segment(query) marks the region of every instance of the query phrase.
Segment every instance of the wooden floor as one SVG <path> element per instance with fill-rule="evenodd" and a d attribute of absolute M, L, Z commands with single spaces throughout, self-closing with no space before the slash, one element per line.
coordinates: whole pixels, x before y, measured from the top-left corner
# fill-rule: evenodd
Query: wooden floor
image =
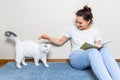
<path fill-rule="evenodd" d="M 6 63 L 4 62 L 5 63 L 0 63 L 0 67 L 4 66 L 7 62 Z"/>

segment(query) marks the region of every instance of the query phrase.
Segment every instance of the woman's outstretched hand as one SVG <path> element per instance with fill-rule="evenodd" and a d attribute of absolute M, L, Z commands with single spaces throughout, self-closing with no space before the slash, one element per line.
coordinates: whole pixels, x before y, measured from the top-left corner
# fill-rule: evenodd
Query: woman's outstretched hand
<path fill-rule="evenodd" d="M 38 39 L 48 39 L 49 36 L 45 34 L 41 34 Z"/>

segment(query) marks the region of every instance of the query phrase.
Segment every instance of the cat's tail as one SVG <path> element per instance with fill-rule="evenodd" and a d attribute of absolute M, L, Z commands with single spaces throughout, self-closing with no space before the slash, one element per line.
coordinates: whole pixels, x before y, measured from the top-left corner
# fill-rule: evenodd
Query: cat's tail
<path fill-rule="evenodd" d="M 14 33 L 10 31 L 6 31 L 5 34 L 6 37 L 12 37 L 10 36 L 16 37 L 18 36 Z"/>
<path fill-rule="evenodd" d="M 18 36 L 13 32 L 11 31 L 6 31 L 5 34 L 5 36 L 12 40 L 16 41 L 15 42 L 19 40 Z"/>

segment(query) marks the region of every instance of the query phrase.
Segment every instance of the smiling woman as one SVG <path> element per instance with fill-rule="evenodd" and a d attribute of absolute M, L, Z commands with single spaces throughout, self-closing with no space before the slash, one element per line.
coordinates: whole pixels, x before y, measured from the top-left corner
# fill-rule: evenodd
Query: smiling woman
<path fill-rule="evenodd" d="M 84 6 L 84 9 L 82 9 L 76 12 L 76 25 L 79 29 L 84 30 L 89 29 L 91 27 L 88 25 L 92 24 L 93 19 L 92 21 L 93 16 L 91 10 L 92 9 L 86 6 Z M 89 27 L 86 27 L 87 26 Z"/>

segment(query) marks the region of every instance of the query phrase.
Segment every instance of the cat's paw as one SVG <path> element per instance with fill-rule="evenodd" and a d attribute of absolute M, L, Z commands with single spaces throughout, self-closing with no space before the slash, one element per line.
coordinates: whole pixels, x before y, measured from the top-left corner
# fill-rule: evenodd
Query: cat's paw
<path fill-rule="evenodd" d="M 19 69 L 23 67 L 21 66 L 17 66 L 18 69 L 19 67 Z"/>
<path fill-rule="evenodd" d="M 35 63 L 36 66 L 39 66 L 39 63 Z"/>
<path fill-rule="evenodd" d="M 47 64 L 44 66 L 48 68 L 50 66 Z"/>
<path fill-rule="evenodd" d="M 16 63 L 17 68 L 19 68 L 19 69 L 23 67 L 18 63 Z"/>
<path fill-rule="evenodd" d="M 28 64 L 26 63 L 21 63 L 25 66 Z"/>

